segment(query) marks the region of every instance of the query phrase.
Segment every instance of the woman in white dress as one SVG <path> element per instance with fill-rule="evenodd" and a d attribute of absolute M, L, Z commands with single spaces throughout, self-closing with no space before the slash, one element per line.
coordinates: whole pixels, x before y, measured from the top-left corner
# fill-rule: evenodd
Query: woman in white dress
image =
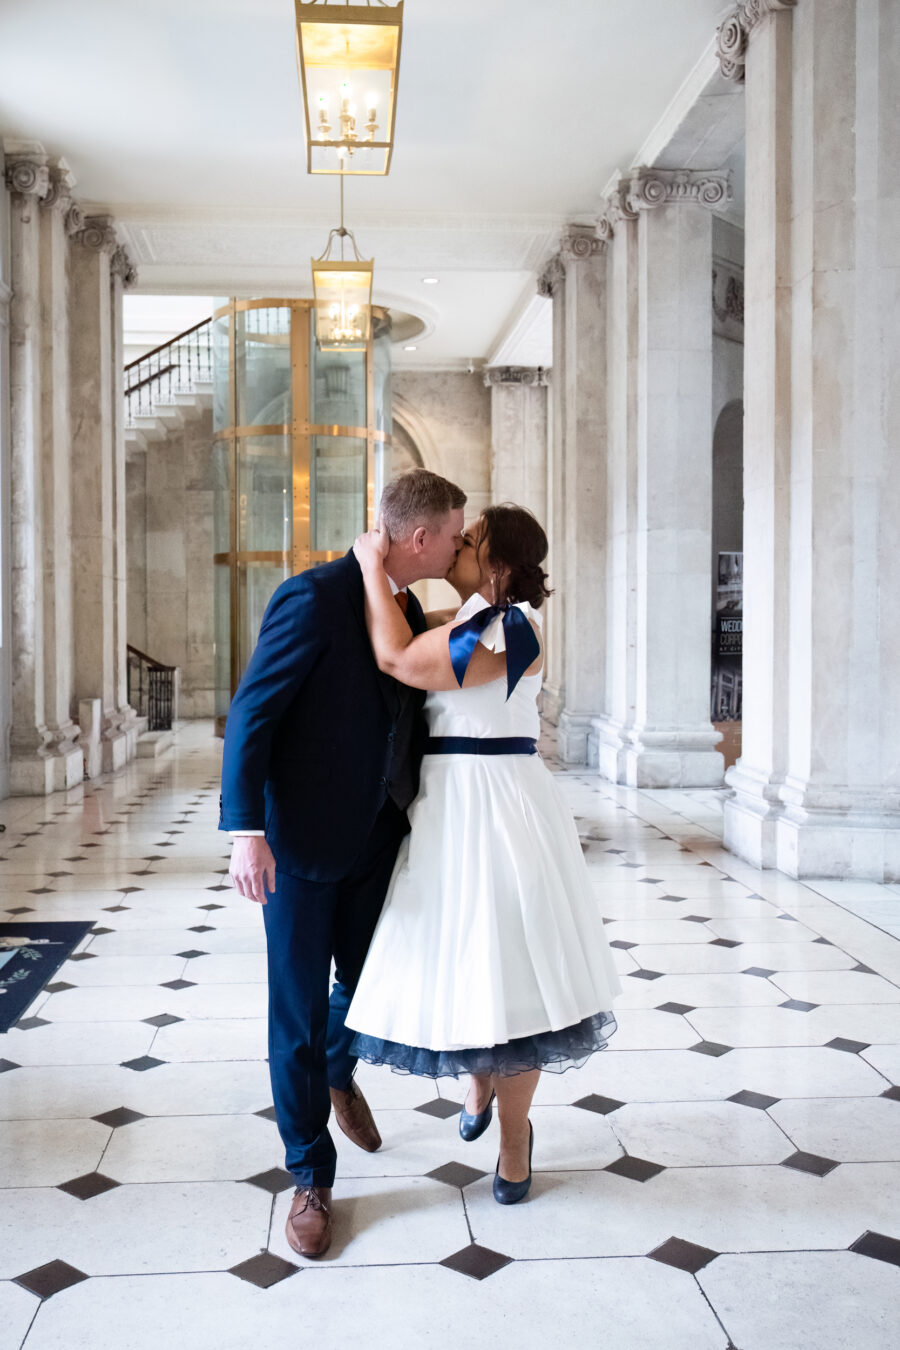
<path fill-rule="evenodd" d="M 429 1077 L 472 1075 L 460 1122 L 460 1135 L 470 1141 L 488 1129 L 496 1096 L 501 1138 L 493 1195 L 502 1204 L 522 1200 L 530 1187 L 533 1132 L 527 1116 L 542 1068 L 563 1072 L 604 1047 L 616 1024 L 610 1008 L 620 987 L 571 814 L 536 750 L 542 661 L 540 607 L 545 597 L 547 538 L 532 514 L 516 505 L 490 506 L 470 529 L 448 578 L 464 602 L 458 612 L 429 616 L 429 631 L 414 639 L 382 566 L 388 540 L 378 529 L 360 538 L 355 546 L 365 582 L 367 622 L 378 667 L 411 687 L 429 690 L 425 708 L 428 732 L 419 793 L 409 810 L 411 832 L 401 845 L 384 908 L 346 1021 L 357 1032 L 352 1051 L 366 1061 Z"/>

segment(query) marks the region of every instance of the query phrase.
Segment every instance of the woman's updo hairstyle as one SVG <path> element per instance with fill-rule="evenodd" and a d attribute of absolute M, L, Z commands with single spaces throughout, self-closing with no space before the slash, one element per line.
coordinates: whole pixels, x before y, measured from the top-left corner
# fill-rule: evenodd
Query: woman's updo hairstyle
<path fill-rule="evenodd" d="M 508 572 L 505 596 L 512 603 L 528 602 L 537 609 L 552 592 L 546 587 L 547 575 L 541 565 L 548 553 L 548 540 L 540 524 L 530 511 L 511 502 L 486 507 L 481 515 L 484 528 L 479 549 L 484 546 L 491 564 Z"/>

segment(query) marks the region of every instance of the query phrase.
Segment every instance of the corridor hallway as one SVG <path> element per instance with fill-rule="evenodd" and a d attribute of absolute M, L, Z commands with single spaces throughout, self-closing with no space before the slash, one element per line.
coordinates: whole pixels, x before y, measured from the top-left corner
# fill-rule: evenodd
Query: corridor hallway
<path fill-rule="evenodd" d="M 154 1350 L 175 1345 L 232 1350 L 271 1344 L 326 1345 L 357 1341 L 391 1350 L 478 1344 L 517 1348 L 603 1344 L 606 1350 L 884 1350 L 895 1345 L 900 1269 L 900 886 L 794 879 L 754 869 L 721 849 L 718 793 L 627 790 L 580 771 L 560 772 L 625 986 L 611 1049 L 578 1071 L 544 1075 L 533 1111 L 536 1177 L 529 1202 L 507 1210 L 490 1196 L 499 1133 L 495 1124 L 473 1145 L 458 1139 L 456 1116 L 463 1085 L 400 1077 L 364 1066 L 358 1074 L 386 1143 L 374 1156 L 359 1152 L 337 1131 L 336 1241 L 324 1261 L 300 1265 L 282 1236 L 291 1190 L 272 1114 L 266 1064 L 264 939 L 261 912 L 228 887 L 228 838 L 216 831 L 220 748 L 206 722 L 182 726 L 174 749 L 159 761 L 134 759 L 120 775 L 63 795 L 0 801 L 0 921 L 90 919 L 96 927 L 0 1045 L 0 1350 Z"/>

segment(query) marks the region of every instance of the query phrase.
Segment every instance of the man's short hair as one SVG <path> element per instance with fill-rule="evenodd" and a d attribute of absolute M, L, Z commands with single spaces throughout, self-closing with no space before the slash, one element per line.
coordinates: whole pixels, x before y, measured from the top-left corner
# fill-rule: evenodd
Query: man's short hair
<path fill-rule="evenodd" d="M 466 503 L 466 494 L 454 483 L 424 468 L 415 468 L 398 476 L 384 487 L 380 504 L 381 519 L 391 540 L 403 540 L 421 526 L 433 527 L 453 510 L 461 509 Z"/>

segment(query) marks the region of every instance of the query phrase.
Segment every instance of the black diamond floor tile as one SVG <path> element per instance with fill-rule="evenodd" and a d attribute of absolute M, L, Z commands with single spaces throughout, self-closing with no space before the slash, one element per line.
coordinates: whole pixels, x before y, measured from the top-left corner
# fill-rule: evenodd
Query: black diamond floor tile
<path fill-rule="evenodd" d="M 636 971 L 627 972 L 628 976 L 632 978 L 636 978 L 650 981 L 662 978 L 664 973 L 656 971 L 644 969 L 640 969 Z"/>
<path fill-rule="evenodd" d="M 869 1043 L 860 1042 L 855 1040 L 841 1037 L 837 1037 L 826 1043 L 826 1048 L 831 1048 L 849 1053 L 859 1053 L 869 1047 Z"/>
<path fill-rule="evenodd" d="M 71 961 L 82 961 L 95 958 L 96 954 L 89 952 L 78 952 L 80 953 L 75 953 L 68 958 Z"/>
<path fill-rule="evenodd" d="M 642 883 L 653 884 L 662 884 L 663 879 L 650 877 L 646 877 L 641 879 Z"/>
<path fill-rule="evenodd" d="M 142 1019 L 145 1023 L 159 1028 L 178 1023 L 185 1020 L 177 1016 L 168 1013 Z"/>
<path fill-rule="evenodd" d="M 719 1253 L 685 1240 L 676 1237 L 672 1237 L 649 1253 L 649 1258 L 694 1275 L 717 1257 Z"/>
<path fill-rule="evenodd" d="M 880 1095 L 885 1098 L 896 1101 L 900 1101 L 900 1086 L 893 1085 L 880 1094 Z"/>
<path fill-rule="evenodd" d="M 16 1025 L 17 1029 L 22 1030 L 30 1030 L 45 1026 L 50 1025 L 49 1020 L 36 1016 L 21 1019 Z"/>
<path fill-rule="evenodd" d="M 121 1066 L 131 1069 L 137 1072 L 143 1072 L 160 1066 L 166 1062 L 150 1056 L 145 1055 L 128 1061 L 122 1062 Z"/>
<path fill-rule="evenodd" d="M 724 948 L 735 948 L 743 944 L 739 941 L 722 938 L 715 938 L 708 944 Z"/>
<path fill-rule="evenodd" d="M 840 1165 L 837 1161 L 813 1154 L 798 1151 L 782 1161 L 780 1165 L 817 1176 L 822 1178 Z"/>
<path fill-rule="evenodd" d="M 14 1278 L 14 1282 L 27 1289 L 43 1300 L 48 1298 L 89 1278 L 85 1273 L 61 1260 L 54 1260 Z"/>
<path fill-rule="evenodd" d="M 834 945 L 826 938 L 821 936 L 812 940 L 816 943 L 820 945 Z"/>
<path fill-rule="evenodd" d="M 621 1108 L 625 1103 L 616 1099 L 609 1098 L 598 1094 L 591 1094 L 572 1103 L 573 1106 L 604 1115 L 609 1114 Z"/>
<path fill-rule="evenodd" d="M 189 987 L 194 987 L 196 982 L 181 979 L 165 982 L 159 986 L 162 987 L 166 987 L 176 991 Z"/>
<path fill-rule="evenodd" d="M 468 1246 L 442 1260 L 439 1264 L 449 1269 L 480 1281 L 490 1276 L 512 1262 L 512 1258 L 475 1243 Z"/>
<path fill-rule="evenodd" d="M 681 902 L 687 898 L 685 897 L 671 894 L 667 894 L 659 898 L 662 900 L 670 902 Z"/>
<path fill-rule="evenodd" d="M 22 1066 L 17 1063 L 4 1058 L 0 1058 L 0 1073 L 9 1072 Z"/>
<path fill-rule="evenodd" d="M 274 1123 L 278 1122 L 277 1119 L 274 1106 L 270 1106 L 253 1114 Z"/>
<path fill-rule="evenodd" d="M 734 1048 L 720 1043 L 702 1041 L 687 1048 L 693 1052 L 700 1053 L 714 1057 L 718 1057 L 730 1052 Z"/>
<path fill-rule="evenodd" d="M 192 931 L 196 933 L 202 933 L 215 930 L 213 926 L 202 924 L 190 927 L 188 931 Z"/>
<path fill-rule="evenodd" d="M 234 888 L 223 884 L 216 884 L 205 888 L 209 891 L 218 892 L 228 891 Z"/>
<path fill-rule="evenodd" d="M 95 936 L 106 935 L 116 930 L 101 926 L 99 927 L 95 927 L 91 929 L 91 934 Z"/>
<path fill-rule="evenodd" d="M 34 912 L 34 910 L 30 907 L 24 906 L 20 906 L 7 910 L 7 913 L 15 915 Z"/>
<path fill-rule="evenodd" d="M 787 1009 L 805 1012 L 812 1011 L 820 1005 L 810 1002 L 793 999 L 788 999 L 777 1006 Z"/>
<path fill-rule="evenodd" d="M 266 1289 L 297 1273 L 300 1268 L 268 1251 L 259 1254 L 231 1268 L 228 1272 L 262 1289 Z"/>
<path fill-rule="evenodd" d="M 207 911 L 215 911 L 224 908 L 223 905 L 215 903 L 211 903 L 199 906 L 197 908 Z"/>
<path fill-rule="evenodd" d="M 661 1005 L 657 1005 L 657 1010 L 673 1014 L 683 1014 L 695 1010 L 694 1005 L 686 1005 L 682 1003 L 669 1001 Z"/>
<path fill-rule="evenodd" d="M 459 1114 L 460 1110 L 459 1104 L 438 1097 L 413 1109 L 419 1112 L 440 1119 L 448 1119 L 452 1116 Z"/>
<path fill-rule="evenodd" d="M 622 940 L 612 940 L 609 945 L 612 948 L 623 950 L 629 950 L 637 946 L 639 944 Z"/>
<path fill-rule="evenodd" d="M 127 1125 L 139 1120 L 146 1118 L 145 1114 L 124 1107 L 120 1107 L 96 1116 L 92 1118 L 99 1123 L 115 1128 Z"/>
<path fill-rule="evenodd" d="M 646 1182 L 665 1170 L 664 1167 L 651 1161 L 631 1156 L 627 1154 L 602 1169 L 617 1175 L 640 1182 Z"/>
<path fill-rule="evenodd" d="M 40 887 L 42 888 L 36 888 L 29 891 L 30 894 L 38 895 L 54 893 L 52 888 Z"/>
<path fill-rule="evenodd" d="M 887 1262 L 896 1266 L 900 1266 L 900 1241 L 896 1238 L 871 1231 L 867 1231 L 850 1246 L 849 1250 L 877 1260 Z"/>
<path fill-rule="evenodd" d="M 58 981 L 47 985 L 45 987 L 46 992 L 53 993 L 63 992 L 67 990 L 75 988 L 77 986 L 65 981 Z"/>
<path fill-rule="evenodd" d="M 130 887 L 119 888 L 121 894 L 127 895 L 141 892 L 145 889 L 143 887 L 129 886 Z"/>
<path fill-rule="evenodd" d="M 767 968 L 757 967 L 753 967 L 747 968 L 740 973 L 742 973 L 763 978 L 767 978 L 777 972 Z"/>
<path fill-rule="evenodd" d="M 191 960 L 209 954 L 208 952 L 196 949 L 188 949 L 188 950 L 176 953 L 177 956 L 183 958 Z"/>
<path fill-rule="evenodd" d="M 119 1182 L 105 1176 L 98 1172 L 93 1172 L 61 1184 L 55 1187 L 83 1201 L 93 1198 L 119 1186 Z"/>
<path fill-rule="evenodd" d="M 290 1188 L 294 1187 L 295 1183 L 292 1174 L 282 1168 L 273 1168 L 266 1171 L 244 1179 L 247 1184 L 253 1185 L 274 1195 L 278 1194 Z"/>
<path fill-rule="evenodd" d="M 708 922 L 710 916 L 689 915 L 687 916 L 682 916 L 683 921 L 687 921 L 697 923 L 704 923 Z"/>
<path fill-rule="evenodd" d="M 747 1090 L 742 1090 L 725 1099 L 737 1104 L 756 1109 L 765 1110 L 778 1103 L 781 1099 Z"/>
<path fill-rule="evenodd" d="M 426 1174 L 429 1178 L 443 1183 L 452 1187 L 463 1188 L 488 1174 L 480 1170 L 455 1161 L 434 1169 Z"/>
<path fill-rule="evenodd" d="M 131 907 L 119 904 L 114 906 L 106 907 L 105 908 L 104 912 L 110 912 L 115 913 L 127 911 Z"/>

